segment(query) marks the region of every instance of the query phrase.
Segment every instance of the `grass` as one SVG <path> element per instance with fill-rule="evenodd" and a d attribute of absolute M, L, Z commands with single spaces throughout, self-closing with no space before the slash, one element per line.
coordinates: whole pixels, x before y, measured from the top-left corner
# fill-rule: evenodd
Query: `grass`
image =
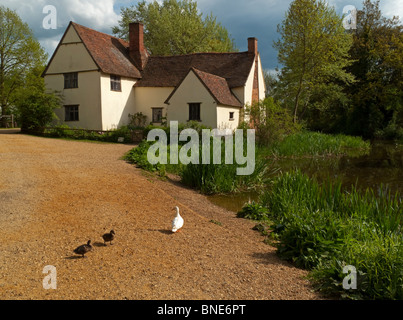
<path fill-rule="evenodd" d="M 213 164 L 213 152 L 210 152 L 210 164 L 194 164 L 190 163 L 186 165 L 181 163 L 177 164 L 170 164 L 170 146 L 168 145 L 166 150 L 161 151 L 167 154 L 168 164 L 152 164 L 148 161 L 147 154 L 149 148 L 154 142 L 143 141 L 139 146 L 129 151 L 124 158 L 129 162 L 134 164 L 143 169 L 151 172 L 155 172 L 162 176 L 168 173 L 179 175 L 183 184 L 196 189 L 205 194 L 225 194 L 245 191 L 262 187 L 265 183 L 265 174 L 268 169 L 267 161 L 261 157 L 255 158 L 255 171 L 250 175 L 237 175 L 237 170 L 238 166 L 234 159 L 234 164 L 226 164 L 225 159 L 224 144 L 222 145 L 221 160 L 221 164 Z M 201 158 L 201 145 L 199 152 Z M 178 149 L 181 150 L 181 145 Z"/>
<path fill-rule="evenodd" d="M 257 204 L 266 209 L 268 213 L 259 207 L 259 212 L 266 212 L 263 221 L 271 220 L 271 238 L 277 241 L 277 252 L 283 258 L 294 262 L 297 266 L 310 270 L 310 277 L 314 284 L 322 291 L 354 299 L 403 299 L 403 218 L 402 199 L 399 194 L 392 194 L 382 187 L 377 191 L 371 189 L 361 192 L 354 187 L 349 191 L 343 191 L 339 181 L 320 184 L 299 171 L 281 174 L 274 179 L 271 187 L 265 190 Z M 343 268 L 346 264 L 354 266 L 358 272 L 358 289 L 347 291 L 341 287 L 344 277 Z"/>
<path fill-rule="evenodd" d="M 340 134 L 336 135 L 322 134 L 324 133 L 306 131 L 302 131 L 295 134 L 287 136 L 287 137 L 280 141 L 275 142 L 268 146 L 266 151 L 270 157 L 293 157 L 316 156 L 342 155 L 347 153 L 360 151 L 361 152 L 369 152 L 370 148 L 370 143 L 361 139 L 363 138 L 344 135 Z"/>
<path fill-rule="evenodd" d="M 360 138 L 341 135 L 334 136 L 313 132 L 308 132 L 304 131 L 286 137 L 283 141 L 264 147 L 256 145 L 255 160 L 255 171 L 250 176 L 239 176 L 236 174 L 237 164 L 224 164 L 224 152 L 222 152 L 222 159 L 221 164 L 212 164 L 212 159 L 210 159 L 211 164 L 191 164 L 185 165 L 181 164 L 173 165 L 169 163 L 170 146 L 168 145 L 165 151 L 167 154 L 168 164 L 157 164 L 153 165 L 148 162 L 147 155 L 148 148 L 153 144 L 150 142 L 144 141 L 136 148 L 132 150 L 126 155 L 125 159 L 148 171 L 155 172 L 163 176 L 168 172 L 173 173 L 180 176 L 183 184 L 199 190 L 204 194 L 233 193 L 263 187 L 267 179 L 267 173 L 272 170 L 269 158 L 273 156 L 278 157 L 292 156 L 293 157 L 327 155 L 337 155 L 344 154 L 347 149 L 365 151 L 369 151 L 369 143 L 364 141 Z"/>

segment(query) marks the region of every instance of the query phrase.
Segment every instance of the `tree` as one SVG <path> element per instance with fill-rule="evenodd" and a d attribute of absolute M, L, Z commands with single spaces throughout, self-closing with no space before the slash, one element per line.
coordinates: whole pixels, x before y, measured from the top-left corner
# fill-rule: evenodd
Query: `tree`
<path fill-rule="evenodd" d="M 14 105 L 16 96 L 19 89 L 23 87 L 27 75 L 31 70 L 45 65 L 47 59 L 47 55 L 41 47 L 39 43 L 34 37 L 32 32 L 26 23 L 23 23 L 19 16 L 13 11 L 0 5 L 0 101 L 1 115 L 10 115 L 10 107 Z"/>
<path fill-rule="evenodd" d="M 357 12 L 357 28 L 353 34 L 353 45 L 350 52 L 351 56 L 355 61 L 349 69 L 355 76 L 357 80 L 348 90 L 352 101 L 348 116 L 348 122 L 351 133 L 360 135 L 370 138 L 388 128 L 394 127 L 396 131 L 403 127 L 403 28 L 397 16 L 389 19 L 382 16 L 378 1 L 364 0 L 362 9 Z"/>
<path fill-rule="evenodd" d="M 45 127 L 51 123 L 57 117 L 54 111 L 56 108 L 60 108 L 62 105 L 63 98 L 61 94 L 57 92 L 47 92 L 45 88 L 45 83 L 43 77 L 40 77 L 45 67 L 41 66 L 38 66 L 25 75 L 24 82 L 24 86 L 18 88 L 14 96 L 14 112 L 16 115 L 18 120 L 21 124 L 21 131 L 26 132 L 42 133 Z"/>
<path fill-rule="evenodd" d="M 292 109 L 294 123 L 305 113 L 309 106 L 313 109 L 314 105 L 310 105 L 310 100 L 313 96 L 320 97 L 320 93 L 326 90 L 328 94 L 341 94 L 344 87 L 354 81 L 353 76 L 344 69 L 351 64 L 348 53 L 352 43 L 351 35 L 346 33 L 342 23 L 342 18 L 337 15 L 334 9 L 323 0 L 294 0 L 291 4 L 282 23 L 277 27 L 281 38 L 273 45 L 278 51 L 278 60 L 283 66 L 279 76 L 278 88 L 282 93 L 282 102 Z M 316 101 L 322 108 L 326 108 L 326 104 Z M 332 90 L 327 90 L 331 86 Z"/>
<path fill-rule="evenodd" d="M 114 34 L 123 39 L 128 39 L 128 26 L 130 22 L 139 21 L 144 22 L 144 39 L 145 45 L 151 54 L 156 55 L 171 55 L 186 54 L 198 52 L 225 52 L 236 51 L 233 39 L 230 39 L 228 32 L 221 24 L 217 22 L 215 17 L 211 14 L 203 18 L 203 14 L 198 12 L 197 3 L 190 0 L 164 0 L 161 5 L 158 1 L 150 2 L 143 0 L 135 6 L 120 9 L 122 18 L 119 22 L 119 26 L 115 26 L 112 30 Z"/>
<path fill-rule="evenodd" d="M 258 145 L 268 145 L 282 140 L 287 136 L 300 130 L 300 126 L 298 124 L 294 123 L 288 109 L 281 107 L 278 102 L 275 101 L 273 97 L 266 97 L 265 99 L 246 107 L 245 113 L 248 115 L 253 126 L 256 131 L 256 137 Z M 246 124 L 242 126 L 249 126 Z"/>

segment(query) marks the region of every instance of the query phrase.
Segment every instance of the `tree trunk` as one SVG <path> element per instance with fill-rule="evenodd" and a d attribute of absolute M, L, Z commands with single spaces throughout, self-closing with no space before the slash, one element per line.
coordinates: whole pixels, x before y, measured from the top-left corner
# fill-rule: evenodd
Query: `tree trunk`
<path fill-rule="evenodd" d="M 300 96 L 300 95 L 302 91 L 302 81 L 300 81 L 300 82 L 297 93 L 294 106 L 293 117 L 293 122 L 296 123 L 297 123 L 297 113 L 299 104 Z"/>

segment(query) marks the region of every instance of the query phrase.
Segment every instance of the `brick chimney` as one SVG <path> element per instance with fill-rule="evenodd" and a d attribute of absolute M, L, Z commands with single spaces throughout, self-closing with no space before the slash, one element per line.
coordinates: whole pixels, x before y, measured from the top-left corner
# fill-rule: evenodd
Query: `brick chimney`
<path fill-rule="evenodd" d="M 252 104 L 258 102 L 259 100 L 259 77 L 258 73 L 259 67 L 258 43 L 258 42 L 257 38 L 252 37 L 254 38 L 248 38 L 248 53 L 252 55 L 253 54 L 255 58 L 255 66 L 253 83 L 252 92 Z"/>
<path fill-rule="evenodd" d="M 129 52 L 130 56 L 135 64 L 135 65 L 141 72 L 145 68 L 147 61 L 148 57 L 148 53 L 144 46 L 143 37 L 143 24 L 140 22 L 129 23 Z"/>
<path fill-rule="evenodd" d="M 248 38 L 248 52 L 257 56 L 258 52 L 258 42 L 257 38 L 251 37 L 252 38 Z"/>

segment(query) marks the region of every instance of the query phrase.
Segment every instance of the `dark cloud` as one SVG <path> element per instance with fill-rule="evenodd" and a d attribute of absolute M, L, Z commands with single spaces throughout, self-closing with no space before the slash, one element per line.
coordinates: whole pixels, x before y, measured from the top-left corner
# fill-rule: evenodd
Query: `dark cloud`
<path fill-rule="evenodd" d="M 44 48 L 51 55 L 59 42 L 69 22 L 73 21 L 102 32 L 111 33 L 111 28 L 118 23 L 121 8 L 134 5 L 139 1 L 121 0 L 1 0 L 1 4 L 16 11 L 25 22 L 29 25 Z M 293 0 L 197 0 L 198 8 L 204 14 L 212 13 L 223 26 L 227 28 L 240 51 L 247 51 L 247 37 L 258 37 L 258 43 L 264 69 L 273 69 L 278 66 L 277 61 L 277 53 L 272 46 L 274 41 L 278 39 L 277 26 L 284 18 L 286 11 Z M 386 0 L 381 2 L 381 9 L 386 16 L 403 15 L 403 0 Z M 57 30 L 43 28 L 43 20 L 46 16 L 42 9 L 47 5 L 53 5 L 57 10 Z M 345 5 L 355 5 L 359 10 L 362 6 L 362 0 L 328 0 L 329 5 L 334 6 L 338 14 L 342 15 Z"/>

